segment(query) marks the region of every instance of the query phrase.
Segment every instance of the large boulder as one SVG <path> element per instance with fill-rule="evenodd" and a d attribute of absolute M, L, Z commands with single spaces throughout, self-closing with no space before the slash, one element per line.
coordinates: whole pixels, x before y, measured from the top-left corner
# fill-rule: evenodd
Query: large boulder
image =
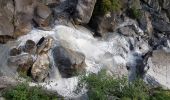
<path fill-rule="evenodd" d="M 50 37 L 46 37 L 45 39 L 43 36 L 37 44 L 37 52 L 36 52 L 38 56 L 34 63 L 32 67 L 31 72 L 32 77 L 34 80 L 39 82 L 44 81 L 45 77 L 46 79 L 49 73 L 50 63 L 50 59 L 48 55 L 48 52 L 51 48 L 53 43 L 53 39 Z"/>
<path fill-rule="evenodd" d="M 117 1 L 114 5 L 110 4 L 111 5 L 105 4 L 102 3 L 106 3 L 108 2 L 98 1 L 96 2 L 96 6 L 95 6 L 93 14 L 89 23 L 89 26 L 94 30 L 96 34 L 94 35 L 101 36 L 106 36 L 108 32 L 112 32 L 115 31 L 115 30 L 120 23 L 123 23 L 125 15 L 125 12 L 128 7 L 128 0 L 121 0 Z M 107 9 L 103 10 L 101 8 L 107 6 L 112 6 L 110 7 L 114 6 L 112 10 L 111 7 L 110 10 L 106 8 Z M 107 10 L 109 11 L 104 11 Z"/>
<path fill-rule="evenodd" d="M 14 28 L 13 24 L 14 20 L 13 18 L 14 14 L 14 7 L 13 2 L 14 4 L 13 0 L 0 0 L 0 37 L 3 35 L 13 36 Z"/>
<path fill-rule="evenodd" d="M 48 54 L 44 53 L 40 54 L 39 54 L 37 58 L 32 67 L 31 72 L 32 77 L 34 80 L 39 82 L 44 81 L 44 80 L 47 76 L 49 71 L 50 61 Z"/>
<path fill-rule="evenodd" d="M 74 15 L 74 19 L 76 23 L 85 24 L 89 23 L 90 20 L 93 12 L 93 10 L 95 6 L 96 0 L 78 0 L 77 7 L 76 5 L 76 10 Z"/>
<path fill-rule="evenodd" d="M 27 33 L 31 31 L 32 27 L 32 23 L 31 23 L 33 18 L 35 5 L 36 5 L 36 1 L 34 0 L 14 0 L 15 6 L 15 18 L 14 22 L 15 28 L 15 36 L 19 36 Z"/>
<path fill-rule="evenodd" d="M 170 72 L 169 74 L 170 66 L 170 53 L 166 52 L 163 50 L 155 50 L 157 51 L 153 51 L 152 57 L 149 58 L 147 64 L 148 62 L 149 69 L 146 74 L 146 76 L 145 76 L 148 82 L 154 86 L 160 85 L 164 87 L 170 88 Z"/>
<path fill-rule="evenodd" d="M 60 73 L 62 77 L 68 78 L 73 76 L 84 71 L 85 65 L 86 67 L 85 60 L 85 56 L 82 54 L 78 52 L 73 51 L 69 49 L 62 47 L 55 47 L 53 50 L 53 55 L 56 67 L 58 67 Z"/>
<path fill-rule="evenodd" d="M 152 22 L 153 28 L 158 31 L 164 33 L 162 32 L 169 33 L 170 35 L 170 23 L 169 23 L 162 19 L 156 18 L 157 19 L 153 19 Z M 161 27 L 160 28 L 160 26 L 161 26 Z"/>
<path fill-rule="evenodd" d="M 34 20 L 39 27 L 47 27 L 49 25 L 50 21 L 51 10 L 48 8 L 49 7 L 43 4 L 39 3 L 35 9 L 35 11 Z"/>

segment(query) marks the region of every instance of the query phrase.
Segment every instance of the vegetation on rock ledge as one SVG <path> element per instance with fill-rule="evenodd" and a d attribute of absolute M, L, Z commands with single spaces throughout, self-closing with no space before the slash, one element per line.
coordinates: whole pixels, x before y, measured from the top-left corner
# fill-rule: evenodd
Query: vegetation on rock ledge
<path fill-rule="evenodd" d="M 116 78 L 112 76 L 108 76 L 105 71 L 102 71 L 97 74 L 91 74 L 88 76 L 84 76 L 80 78 L 79 86 L 78 89 L 86 84 L 86 88 L 88 89 L 88 95 L 90 100 L 170 100 L 170 91 L 166 91 L 160 88 L 161 89 L 150 89 L 150 88 L 142 79 L 138 79 L 130 83 L 128 82 L 127 78 Z"/>
<path fill-rule="evenodd" d="M 97 15 L 102 15 L 107 13 L 108 12 L 114 12 L 122 10 L 121 9 L 121 0 L 97 0 L 97 2 L 94 9 L 94 13 L 92 14 Z"/>
<path fill-rule="evenodd" d="M 48 93 L 41 89 L 43 88 L 39 87 L 29 87 L 29 85 L 25 83 L 24 83 L 17 85 L 18 86 L 12 88 L 5 91 L 4 90 L 3 96 L 8 100 L 57 100 L 57 96 L 53 95 Z"/>

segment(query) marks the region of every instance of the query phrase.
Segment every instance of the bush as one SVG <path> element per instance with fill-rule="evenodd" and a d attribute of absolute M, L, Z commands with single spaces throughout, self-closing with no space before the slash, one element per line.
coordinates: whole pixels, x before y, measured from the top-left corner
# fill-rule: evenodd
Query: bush
<path fill-rule="evenodd" d="M 131 9 L 130 7 L 129 14 L 130 12 L 130 17 L 134 18 L 135 19 L 140 19 L 141 15 L 142 17 L 142 12 L 140 11 L 141 10 L 134 7 L 132 7 Z"/>
<path fill-rule="evenodd" d="M 48 94 L 44 91 L 43 91 L 41 87 L 29 87 L 29 85 L 25 83 L 24 83 L 17 85 L 17 86 L 7 90 L 3 93 L 3 96 L 8 100 L 57 100 L 57 97 L 54 95 Z"/>
<path fill-rule="evenodd" d="M 164 90 L 160 88 L 158 88 L 154 90 L 150 100 L 170 100 L 170 91 L 168 90 Z"/>
<path fill-rule="evenodd" d="M 138 79 L 134 81 L 129 83 L 126 77 L 118 78 L 116 78 L 112 76 L 109 76 L 105 73 L 107 72 L 103 70 L 97 74 L 91 74 L 87 76 L 82 76 L 79 81 L 79 87 L 77 88 L 80 88 L 85 85 L 88 90 L 87 94 L 88 94 L 90 100 L 170 100 L 170 91 L 168 90 L 164 90 L 161 88 L 149 88 L 147 84 L 141 79 Z"/>
<path fill-rule="evenodd" d="M 94 13 L 92 14 L 97 15 L 103 15 L 107 13 L 108 12 L 113 12 L 120 11 L 122 6 L 121 5 L 121 1 L 119 0 L 97 0 L 97 2 L 94 9 Z"/>

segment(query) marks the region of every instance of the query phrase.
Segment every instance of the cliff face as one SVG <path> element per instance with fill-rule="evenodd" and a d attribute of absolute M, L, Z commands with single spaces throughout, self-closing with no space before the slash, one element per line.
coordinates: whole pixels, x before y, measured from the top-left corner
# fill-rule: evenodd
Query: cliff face
<path fill-rule="evenodd" d="M 161 84 L 170 88 L 168 84 L 170 75 L 167 74 L 170 68 L 168 59 L 170 47 L 169 41 L 170 37 L 170 0 L 0 0 L 0 43 L 5 44 L 0 46 L 0 50 L 9 56 L 10 53 L 15 55 L 3 59 L 8 59 L 15 65 L 22 71 L 31 74 L 33 73 L 33 79 L 39 81 L 43 81 L 51 75 L 49 65 L 57 66 L 62 75 L 60 76 L 70 77 L 75 76 L 75 73 L 83 72 L 86 66 L 93 66 L 94 68 L 99 66 L 106 66 L 113 74 L 124 75 L 128 75 L 130 80 L 133 80 L 138 75 L 152 84 L 157 85 Z M 53 48 L 52 57 L 55 60 L 52 65 L 48 54 Z M 52 37 L 54 41 L 54 46 L 48 40 L 48 36 Z M 34 53 L 25 52 L 25 47 L 31 47 L 27 51 L 31 51 L 33 48 Z M 28 41 L 33 41 L 28 46 L 20 45 Z M 7 47 L 9 50 L 3 50 L 3 46 Z M 9 46 L 12 40 L 14 46 Z M 39 49 L 44 52 L 40 54 Z M 24 52 L 27 55 L 20 55 Z M 32 36 L 28 39 L 23 37 L 28 37 Z M 49 44 L 50 44 L 48 50 L 46 50 Z M 66 26 L 61 28 L 60 25 Z M 59 44 L 59 48 L 55 46 Z M 39 58 L 37 62 L 35 58 Z M 85 28 L 88 28 L 88 33 Z M 102 39 L 95 38 L 96 36 Z M 32 70 L 32 73 L 27 71 Z M 44 59 L 48 61 L 43 62 Z M 55 26 L 59 26 L 56 29 Z M 25 59 L 29 57 L 31 59 Z"/>
<path fill-rule="evenodd" d="M 140 28 L 150 35 L 156 33 L 169 33 L 170 31 L 169 25 L 170 13 L 169 0 L 158 0 L 154 1 L 150 0 L 128 0 L 130 1 L 122 0 L 118 1 L 114 0 L 104 0 L 100 1 L 92 0 L 47 0 L 6 0 L 7 1 L 0 0 L 1 8 L 0 13 L 1 23 L 0 27 L 1 31 L 1 42 L 3 42 L 3 37 L 6 37 L 8 41 L 8 36 L 16 37 L 28 33 L 34 27 L 38 27 L 42 29 L 48 29 L 44 28 L 55 22 L 57 23 L 58 20 L 69 20 L 73 19 L 76 24 L 88 25 L 95 31 L 96 35 L 104 36 L 108 32 L 112 32 L 117 30 L 118 25 L 125 21 L 126 17 L 129 17 L 137 21 Z M 110 3 L 111 5 L 105 5 L 106 2 Z M 102 9 L 106 9 L 106 12 L 101 10 Z M 109 6 L 113 6 L 110 9 Z M 5 29 L 8 27 L 8 30 Z M 111 1 L 115 3 L 111 3 Z"/>

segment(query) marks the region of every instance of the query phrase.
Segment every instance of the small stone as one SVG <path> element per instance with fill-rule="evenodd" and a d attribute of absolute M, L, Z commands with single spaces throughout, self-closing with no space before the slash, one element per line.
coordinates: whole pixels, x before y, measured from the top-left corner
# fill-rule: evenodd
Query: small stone
<path fill-rule="evenodd" d="M 31 54 L 35 54 L 36 50 L 36 43 L 35 42 L 31 40 L 27 40 L 24 48 L 24 52 L 30 53 Z"/>
<path fill-rule="evenodd" d="M 10 51 L 10 56 L 16 56 L 20 54 L 21 54 L 21 50 L 16 48 L 12 48 Z"/>

